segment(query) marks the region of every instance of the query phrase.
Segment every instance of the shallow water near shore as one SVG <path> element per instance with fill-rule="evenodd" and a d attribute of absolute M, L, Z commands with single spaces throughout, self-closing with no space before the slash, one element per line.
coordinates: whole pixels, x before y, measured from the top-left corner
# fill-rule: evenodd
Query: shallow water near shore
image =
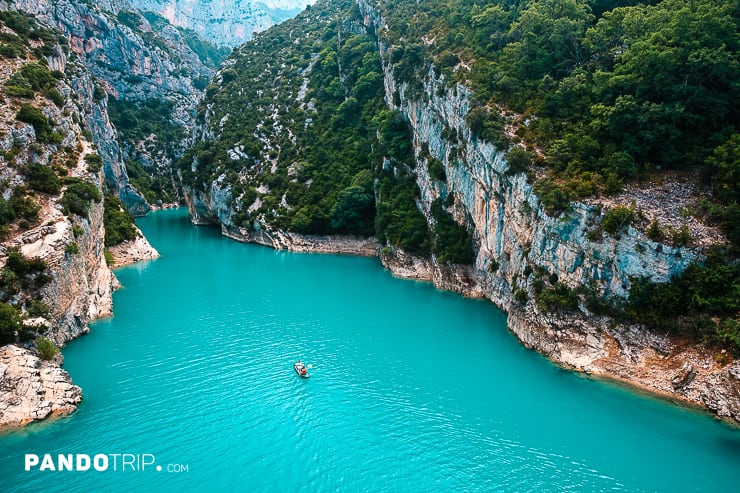
<path fill-rule="evenodd" d="M 0 436 L 0 491 L 181 491 L 187 489 L 215 491 L 596 491 L 734 491 L 740 470 L 740 432 L 705 415 L 559 369 L 519 344 L 506 328 L 506 316 L 489 303 L 439 291 L 429 284 L 395 279 L 375 259 L 279 252 L 222 238 L 217 229 L 191 227 L 184 209 L 157 212 L 137 221 L 162 258 L 116 271 L 124 287 L 114 294 L 114 317 L 93 324 L 91 333 L 65 347 L 65 366 L 84 393 L 84 402 L 72 416 Z M 113 471 L 112 459 L 106 472 L 25 472 L 23 455 L 28 454 L 151 454 L 157 463 L 142 470 Z M 298 379 L 291 365 L 299 359 L 312 366 L 310 380 Z"/>

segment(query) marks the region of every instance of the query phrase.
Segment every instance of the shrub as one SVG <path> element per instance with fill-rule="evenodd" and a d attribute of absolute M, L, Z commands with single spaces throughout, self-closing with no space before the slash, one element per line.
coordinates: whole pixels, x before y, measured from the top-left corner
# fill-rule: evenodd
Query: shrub
<path fill-rule="evenodd" d="M 93 96 L 94 101 L 100 101 L 106 98 L 107 94 L 105 89 L 101 86 L 100 85 L 96 85 L 94 89 Z"/>
<path fill-rule="evenodd" d="M 50 316 L 50 311 L 48 307 L 45 303 L 38 299 L 33 299 L 28 303 L 27 308 L 28 315 L 32 317 L 42 317 L 48 319 Z"/>
<path fill-rule="evenodd" d="M 55 172 L 51 167 L 42 165 L 38 163 L 33 163 L 28 166 L 28 169 L 26 175 L 30 188 L 36 191 L 53 195 L 55 195 L 59 193 L 61 189 L 61 183 Z"/>
<path fill-rule="evenodd" d="M 64 106 L 65 100 L 62 94 L 55 88 L 50 88 L 44 91 L 44 95 L 50 100 L 58 107 L 61 108 Z"/>
<path fill-rule="evenodd" d="M 48 67 L 37 62 L 33 62 L 25 65 L 20 69 L 19 74 L 29 83 L 31 88 L 35 91 L 39 91 L 51 89 L 57 82 L 57 81 Z"/>
<path fill-rule="evenodd" d="M 674 245 L 680 247 L 687 246 L 691 242 L 692 238 L 690 231 L 687 225 L 683 224 L 679 230 L 672 229 L 670 230 L 672 237 L 672 241 Z"/>
<path fill-rule="evenodd" d="M 531 155 L 523 147 L 515 146 L 507 152 L 506 159 L 509 166 L 506 172 L 507 175 L 515 175 L 526 171 L 531 166 L 532 162 Z"/>
<path fill-rule="evenodd" d="M 103 163 L 102 157 L 96 153 L 93 153 L 85 155 L 84 160 L 87 164 L 87 170 L 92 173 L 98 173 L 102 167 Z"/>
<path fill-rule="evenodd" d="M 654 219 L 650 224 L 646 232 L 646 236 L 652 240 L 652 241 L 659 242 L 663 240 L 664 236 L 663 232 L 661 228 L 657 219 Z"/>
<path fill-rule="evenodd" d="M 28 223 L 34 223 L 38 218 L 38 214 L 40 210 L 40 206 L 29 197 L 23 195 L 17 188 L 10 200 L 10 204 L 16 217 Z"/>
<path fill-rule="evenodd" d="M 578 309 L 578 298 L 576 290 L 571 289 L 564 284 L 558 283 L 554 287 L 541 290 L 537 296 L 537 303 L 540 310 L 549 312 L 559 310 L 570 311 L 574 311 Z"/>
<path fill-rule="evenodd" d="M 10 200 L 4 200 L 0 194 L 0 225 L 7 225 L 11 223 L 16 217 L 16 213 L 14 209 Z"/>
<path fill-rule="evenodd" d="M 0 12 L 0 20 L 9 28 L 19 34 L 24 35 L 29 33 L 31 29 L 31 24 L 26 16 L 19 12 L 10 10 Z"/>
<path fill-rule="evenodd" d="M 555 183 L 546 179 L 536 182 L 534 189 L 539 197 L 541 202 L 544 206 L 547 213 L 552 216 L 557 216 L 564 212 L 568 211 L 570 208 L 569 198 L 564 189 Z"/>
<path fill-rule="evenodd" d="M 8 82 L 5 87 L 5 93 L 9 96 L 29 99 L 33 98 L 34 94 L 33 90 L 27 82 L 23 81 L 15 81 L 11 79 Z"/>
<path fill-rule="evenodd" d="M 618 205 L 606 213 L 601 225 L 603 230 L 612 235 L 614 235 L 625 230 L 632 222 L 634 218 L 634 210 L 628 206 Z"/>
<path fill-rule="evenodd" d="M 0 345 L 3 345 L 15 342 L 16 338 L 16 333 L 21 327 L 21 314 L 17 309 L 10 305 L 0 301 Z"/>
<path fill-rule="evenodd" d="M 32 275 L 42 272 L 47 268 L 47 264 L 43 259 L 36 257 L 28 258 L 23 255 L 17 247 L 7 249 L 8 259 L 7 257 L 5 268 L 13 272 L 20 277 L 27 275 Z"/>
<path fill-rule="evenodd" d="M 72 179 L 71 183 L 67 187 L 62 198 L 61 202 L 66 212 L 76 214 L 87 219 L 90 203 L 91 201 L 100 202 L 102 199 L 100 192 L 94 184 L 76 179 Z"/>
<path fill-rule="evenodd" d="M 736 345 L 734 341 L 740 336 L 736 320 L 740 305 L 740 264 L 728 259 L 727 252 L 714 248 L 710 252 L 704 265 L 692 263 L 680 275 L 674 276 L 669 283 L 654 283 L 645 278 L 632 278 L 626 315 L 632 319 L 650 326 L 661 328 L 703 339 L 707 341 L 729 345 L 736 351 L 740 351 L 740 345 Z M 702 324 L 699 319 L 709 319 L 710 323 Z"/>
<path fill-rule="evenodd" d="M 41 359 L 45 361 L 48 361 L 54 358 L 59 352 L 59 350 L 53 342 L 49 339 L 40 335 L 35 341 L 37 350 Z"/>
<path fill-rule="evenodd" d="M 72 242 L 65 247 L 65 254 L 70 255 L 74 255 L 79 253 L 79 248 L 77 244 L 78 243 Z"/>
<path fill-rule="evenodd" d="M 464 226 L 457 223 L 449 212 L 445 209 L 440 201 L 436 200 L 431 207 L 431 212 L 435 220 L 433 250 L 440 262 L 444 263 L 463 264 L 471 264 L 475 258 L 475 254 L 473 250 L 473 240 L 472 233 Z"/>
<path fill-rule="evenodd" d="M 527 293 L 526 290 L 522 289 L 518 289 L 514 294 L 515 301 L 519 304 L 522 305 L 526 304 L 529 298 Z"/>
<path fill-rule="evenodd" d="M 125 241 L 135 239 L 136 235 L 136 228 L 133 218 L 119 199 L 109 194 L 106 194 L 104 204 L 105 247 L 109 247 L 120 244 Z"/>
<path fill-rule="evenodd" d="M 436 180 L 442 181 L 446 181 L 447 177 L 443 163 L 437 159 L 431 159 L 428 166 L 430 176 Z"/>
<path fill-rule="evenodd" d="M 484 107 L 475 107 L 470 110 L 466 117 L 466 122 L 471 132 L 475 136 L 479 136 L 483 128 L 488 113 Z"/>
<path fill-rule="evenodd" d="M 37 140 L 43 143 L 59 143 L 56 141 L 60 140 L 60 136 L 51 130 L 52 128 L 48 120 L 41 110 L 28 104 L 23 104 L 16 115 L 16 119 L 25 123 L 31 124 L 34 128 Z"/>

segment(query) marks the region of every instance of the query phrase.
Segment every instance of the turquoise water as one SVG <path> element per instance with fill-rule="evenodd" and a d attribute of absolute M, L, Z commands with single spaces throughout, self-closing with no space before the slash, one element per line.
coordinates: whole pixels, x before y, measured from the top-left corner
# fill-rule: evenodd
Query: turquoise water
<path fill-rule="evenodd" d="M 557 369 L 540 356 L 521 347 L 505 328 L 505 316 L 488 302 L 468 300 L 421 283 L 393 279 L 374 259 L 288 253 L 226 240 L 215 229 L 190 227 L 184 211 L 163 211 L 139 220 L 140 226 L 163 255 L 158 260 L 116 271 L 124 287 L 115 294 L 115 317 L 95 324 L 91 333 L 65 347 L 66 368 L 84 391 L 85 400 L 73 416 L 0 437 L 0 491 L 121 491 L 142 490 L 331 491 L 737 491 L 740 468 L 740 433 L 704 415 Z M 25 454 L 152 454 L 162 471 L 154 469 L 98 472 L 25 472 L 23 462 Z M 312 365 L 310 380 L 298 379 L 291 366 L 299 358 Z"/>

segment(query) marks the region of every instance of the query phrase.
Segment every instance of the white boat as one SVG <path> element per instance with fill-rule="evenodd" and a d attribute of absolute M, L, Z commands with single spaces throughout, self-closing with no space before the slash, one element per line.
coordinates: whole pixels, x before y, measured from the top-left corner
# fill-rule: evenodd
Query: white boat
<path fill-rule="evenodd" d="M 298 375 L 302 378 L 309 378 L 310 376 L 307 371 L 307 369 L 303 362 L 299 361 L 297 361 L 294 365 L 294 369 Z"/>

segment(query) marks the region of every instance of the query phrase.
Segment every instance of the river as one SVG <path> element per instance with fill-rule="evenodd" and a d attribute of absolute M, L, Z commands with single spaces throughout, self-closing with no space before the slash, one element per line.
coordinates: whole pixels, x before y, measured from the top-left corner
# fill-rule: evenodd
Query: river
<path fill-rule="evenodd" d="M 161 255 L 160 259 L 116 270 L 123 287 L 114 294 L 114 317 L 92 324 L 91 333 L 64 348 L 65 366 L 84 393 L 84 401 L 74 415 L 0 436 L 0 491 L 123 491 L 142 490 L 275 491 L 731 491 L 737 488 L 740 469 L 740 433 L 706 415 L 557 368 L 541 356 L 522 347 L 506 328 L 506 316 L 487 301 L 465 299 L 423 283 L 394 279 L 376 259 L 281 252 L 227 240 L 215 228 L 191 227 L 183 209 L 153 213 L 137 222 Z M 107 455 L 107 471 L 24 471 L 25 454 Z M 300 359 L 310 366 L 311 379 L 298 379 L 291 364 Z M 123 454 L 128 454 L 129 466 L 121 471 Z"/>

